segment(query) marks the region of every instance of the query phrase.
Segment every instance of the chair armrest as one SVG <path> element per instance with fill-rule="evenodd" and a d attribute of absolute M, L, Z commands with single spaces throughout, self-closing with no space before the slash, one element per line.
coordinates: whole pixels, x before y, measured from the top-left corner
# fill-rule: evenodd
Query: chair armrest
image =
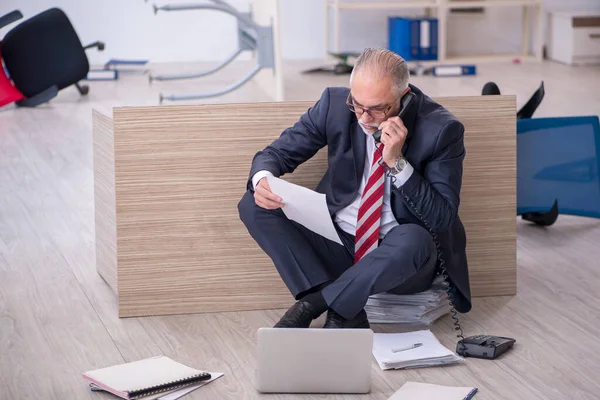
<path fill-rule="evenodd" d="M 85 50 L 92 48 L 97 47 L 99 51 L 103 51 L 105 47 L 105 46 L 104 42 L 98 41 L 95 42 L 90 44 L 89 44 L 84 47 L 84 51 Z"/>
<path fill-rule="evenodd" d="M 18 20 L 23 18 L 22 14 L 19 10 L 15 10 L 11 12 L 0 17 L 0 29 Z"/>
<path fill-rule="evenodd" d="M 35 107 L 41 104 L 45 103 L 49 101 L 53 98 L 57 96 L 58 92 L 58 86 L 54 85 L 33 96 L 16 102 L 16 105 L 20 107 Z"/>

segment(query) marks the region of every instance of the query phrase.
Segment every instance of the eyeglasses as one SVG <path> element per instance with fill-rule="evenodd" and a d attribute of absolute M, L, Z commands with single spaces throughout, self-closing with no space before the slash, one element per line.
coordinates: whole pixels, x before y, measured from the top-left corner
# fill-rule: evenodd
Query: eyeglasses
<path fill-rule="evenodd" d="M 383 109 L 368 109 L 354 104 L 351 94 L 349 94 L 347 99 L 346 104 L 351 111 L 361 115 L 365 112 L 373 118 L 376 119 L 384 118 L 392 107 L 392 105 L 388 105 Z"/>

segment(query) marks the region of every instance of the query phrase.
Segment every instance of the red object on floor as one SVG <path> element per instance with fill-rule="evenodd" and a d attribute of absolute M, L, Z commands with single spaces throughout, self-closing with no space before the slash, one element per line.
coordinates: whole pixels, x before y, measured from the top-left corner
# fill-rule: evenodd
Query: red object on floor
<path fill-rule="evenodd" d="M 1 41 L 0 44 L 0 107 L 4 106 L 11 103 L 24 99 L 25 97 L 13 84 L 6 74 L 2 61 L 1 46 Z"/>

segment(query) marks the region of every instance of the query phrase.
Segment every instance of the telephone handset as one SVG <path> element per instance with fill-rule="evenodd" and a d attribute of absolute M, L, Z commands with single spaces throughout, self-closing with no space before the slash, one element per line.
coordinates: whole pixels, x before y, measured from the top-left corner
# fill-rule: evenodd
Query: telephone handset
<path fill-rule="evenodd" d="M 398 116 L 401 120 L 403 116 L 404 116 L 408 109 L 408 107 L 415 97 L 416 99 L 416 95 L 410 91 L 404 95 L 401 100 L 401 108 L 399 113 Z M 377 130 L 374 134 L 373 132 L 373 137 L 376 143 L 380 143 L 380 139 L 382 134 L 382 130 Z"/>
<path fill-rule="evenodd" d="M 436 248 L 438 261 L 439 271 L 443 279 L 443 285 L 447 293 L 449 302 L 451 309 L 450 313 L 459 339 L 456 348 L 457 354 L 466 357 L 474 357 L 488 359 L 494 359 L 511 348 L 516 340 L 509 338 L 480 335 L 465 338 L 457 316 L 458 312 L 453 304 L 449 276 L 446 268 L 441 246 L 438 237 L 410 197 L 405 192 L 402 185 L 399 190 L 403 198 L 414 214 L 423 224 L 427 229 L 432 237 Z M 402 119 L 408 109 L 411 102 L 416 98 L 415 94 L 409 91 L 401 100 L 401 108 L 398 116 Z M 379 130 L 372 134 L 375 142 L 379 143 L 383 131 Z M 394 184 L 396 177 L 388 172 L 387 174 Z M 389 169 L 383 160 L 378 161 L 388 170 Z M 377 149 L 381 152 L 380 147 L 376 145 Z"/>

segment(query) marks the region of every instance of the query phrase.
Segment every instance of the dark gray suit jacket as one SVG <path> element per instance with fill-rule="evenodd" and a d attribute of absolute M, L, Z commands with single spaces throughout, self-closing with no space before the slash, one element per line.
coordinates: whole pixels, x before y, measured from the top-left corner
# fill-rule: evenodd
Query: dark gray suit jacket
<path fill-rule="evenodd" d="M 417 95 L 403 119 L 408 135 L 403 148 L 403 154 L 414 168 L 414 172 L 403 186 L 404 191 L 412 200 L 419 212 L 438 237 L 451 281 L 452 299 L 459 312 L 468 312 L 471 308 L 470 288 L 466 255 L 466 237 L 463 225 L 458 215 L 465 151 L 463 140 L 464 127 L 456 117 L 417 88 L 411 85 L 411 91 Z M 248 189 L 252 189 L 251 178 L 258 171 L 267 170 L 277 177 L 293 172 L 299 165 L 312 157 L 320 149 L 327 146 L 328 168 L 315 191 L 325 194 L 331 216 L 355 200 L 363 172 L 366 147 L 364 134 L 359 125 L 355 114 L 348 109 L 345 103 L 350 89 L 333 87 L 325 90 L 315 105 L 308 109 L 293 126 L 283 131 L 281 136 L 254 156 L 248 182 Z M 392 185 L 391 201 L 392 211 L 399 224 L 412 223 L 424 226 L 396 187 Z"/>

